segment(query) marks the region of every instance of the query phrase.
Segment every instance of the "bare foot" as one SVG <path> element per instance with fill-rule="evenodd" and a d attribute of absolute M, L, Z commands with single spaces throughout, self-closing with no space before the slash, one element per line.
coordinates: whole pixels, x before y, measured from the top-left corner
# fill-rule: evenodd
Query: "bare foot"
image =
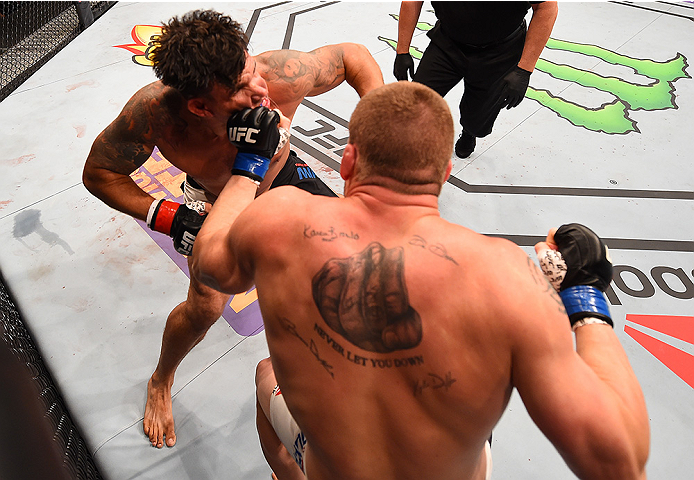
<path fill-rule="evenodd" d="M 167 384 L 160 386 L 155 384 L 150 377 L 147 388 L 147 398 L 143 423 L 144 432 L 149 438 L 151 445 L 162 449 L 165 437 L 167 447 L 173 447 L 176 442 L 176 437 L 174 429 L 174 423 L 172 411 L 171 390 L 171 385 Z"/>

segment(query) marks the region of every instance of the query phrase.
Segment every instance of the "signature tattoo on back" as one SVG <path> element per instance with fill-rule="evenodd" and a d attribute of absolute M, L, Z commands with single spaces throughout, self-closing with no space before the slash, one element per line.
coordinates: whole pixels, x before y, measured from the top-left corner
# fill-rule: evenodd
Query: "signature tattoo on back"
<path fill-rule="evenodd" d="M 435 390 L 443 388 L 446 393 L 456 381 L 452 376 L 450 370 L 444 377 L 437 374 L 431 373 L 428 374 L 428 378 L 416 381 L 414 387 L 414 396 L 421 395 L 425 389 L 430 388 Z"/>
<path fill-rule="evenodd" d="M 289 332 L 292 335 L 299 339 L 311 352 L 330 375 L 333 379 L 334 377 L 333 366 L 324 359 L 320 357 L 320 354 L 317 345 L 313 339 L 307 342 L 298 332 L 296 329 L 296 325 L 288 319 L 284 317 L 280 317 L 280 322 L 283 328 Z"/>
<path fill-rule="evenodd" d="M 448 255 L 446 248 L 442 244 L 438 243 L 434 244 L 429 244 L 424 238 L 419 235 L 414 235 L 408 243 L 413 246 L 419 247 L 425 249 L 434 254 L 451 262 L 457 266 L 459 265 L 455 259 Z"/>
<path fill-rule="evenodd" d="M 420 316 L 410 305 L 404 277 L 404 249 L 400 247 L 387 249 L 377 242 L 372 242 L 363 251 L 346 258 L 335 258 L 328 260 L 312 280 L 313 297 L 322 317 L 331 329 L 340 334 L 353 344 L 367 351 L 386 353 L 418 346 L 422 338 L 422 324 Z"/>

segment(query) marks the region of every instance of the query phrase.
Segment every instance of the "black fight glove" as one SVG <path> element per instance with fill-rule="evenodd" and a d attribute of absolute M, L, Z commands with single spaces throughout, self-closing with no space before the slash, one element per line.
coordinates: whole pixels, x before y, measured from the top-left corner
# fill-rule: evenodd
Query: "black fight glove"
<path fill-rule="evenodd" d="M 409 81 L 408 75 L 408 71 L 410 77 L 414 78 L 414 63 L 412 58 L 409 53 L 404 53 L 400 54 L 396 54 L 393 73 L 395 77 L 398 81 L 402 80 Z"/>
<path fill-rule="evenodd" d="M 503 82 L 502 91 L 499 99 L 501 102 L 501 108 L 505 108 L 510 109 L 518 106 L 524 97 L 529 84 L 531 73 L 517 66 L 503 78 Z"/>
<path fill-rule="evenodd" d="M 613 326 L 607 302 L 603 293 L 608 287 L 614 275 L 608 249 L 599 237 L 590 229 L 580 224 L 574 223 L 560 226 L 553 237 L 559 251 L 547 250 L 538 252 L 540 266 L 550 282 L 557 289 L 566 309 L 572 327 L 577 328 L 586 317 L 596 318 Z"/>
<path fill-rule="evenodd" d="M 194 202 L 190 206 L 166 200 L 155 200 L 152 204 L 149 211 L 146 222 L 148 227 L 153 230 L 163 233 L 172 237 L 175 250 L 184 255 L 191 255 L 194 242 L 207 215 L 205 211 L 204 202 Z"/>
<path fill-rule="evenodd" d="M 238 151 L 232 170 L 232 175 L 243 175 L 257 182 L 261 182 L 265 176 L 280 139 L 279 125 L 280 117 L 279 113 L 263 106 L 252 109 L 246 108 L 232 115 L 227 122 L 228 135 L 231 143 L 237 147 Z"/>

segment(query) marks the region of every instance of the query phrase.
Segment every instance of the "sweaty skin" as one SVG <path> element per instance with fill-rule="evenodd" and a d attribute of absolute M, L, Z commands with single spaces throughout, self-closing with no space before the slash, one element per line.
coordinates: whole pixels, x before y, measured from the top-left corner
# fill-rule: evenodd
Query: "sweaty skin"
<path fill-rule="evenodd" d="M 129 175 L 145 163 L 156 145 L 170 163 L 193 177 L 210 194 L 212 202 L 228 181 L 237 150 L 227 139 L 226 122 L 232 112 L 261 105 L 264 99 L 270 98 L 272 107 L 278 109 L 284 116 L 280 126 L 288 129 L 298 106 L 305 97 L 321 94 L 346 81 L 362 96 L 372 89 L 383 84 L 382 73 L 366 48 L 359 44 L 345 43 L 321 47 L 309 52 L 287 50 L 271 51 L 247 57 L 245 69 L 241 75 L 238 91 L 234 92 L 216 83 L 208 96 L 187 101 L 175 90 L 157 81 L 144 87 L 131 98 L 120 114 L 96 139 L 86 163 L 83 176 L 85 187 L 109 206 L 141 220 L 145 219 L 153 198 L 139 188 Z M 171 400 L 171 390 L 175 372 L 180 362 L 195 345 L 200 342 L 211 325 L 221 316 L 230 295 L 220 293 L 191 278 L 187 300 L 175 307 L 168 317 L 162 340 L 162 346 L 158 364 L 148 383 L 143 429 L 154 447 L 173 446 L 176 442 Z M 265 179 L 258 190 L 258 195 L 267 190 L 289 156 L 289 143 L 273 157 Z"/>

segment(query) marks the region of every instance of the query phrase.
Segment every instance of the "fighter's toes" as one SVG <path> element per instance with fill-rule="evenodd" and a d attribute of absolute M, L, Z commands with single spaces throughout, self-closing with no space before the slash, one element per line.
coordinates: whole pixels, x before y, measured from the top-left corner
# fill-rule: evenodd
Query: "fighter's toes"
<path fill-rule="evenodd" d="M 163 436 L 160 432 L 158 428 L 155 423 L 155 425 L 153 425 L 148 436 L 151 444 L 153 447 L 160 448 L 162 447 Z"/>

